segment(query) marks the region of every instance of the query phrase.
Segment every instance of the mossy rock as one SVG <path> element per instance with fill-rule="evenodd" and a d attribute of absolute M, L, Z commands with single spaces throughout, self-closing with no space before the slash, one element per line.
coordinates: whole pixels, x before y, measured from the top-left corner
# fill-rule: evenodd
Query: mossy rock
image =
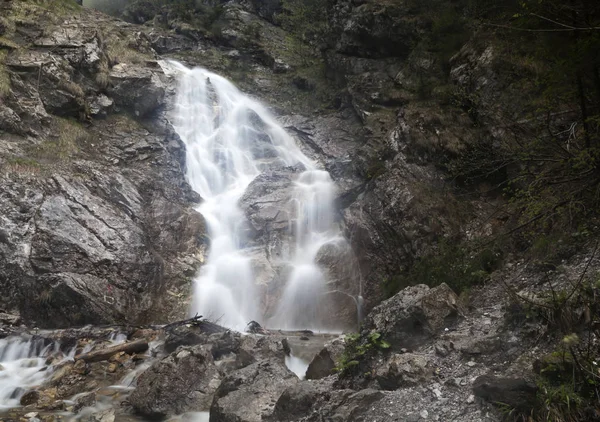
<path fill-rule="evenodd" d="M 556 383 L 561 383 L 572 379 L 575 363 L 571 354 L 570 353 L 554 352 L 546 355 L 535 361 L 533 366 L 534 372 L 551 382 Z"/>

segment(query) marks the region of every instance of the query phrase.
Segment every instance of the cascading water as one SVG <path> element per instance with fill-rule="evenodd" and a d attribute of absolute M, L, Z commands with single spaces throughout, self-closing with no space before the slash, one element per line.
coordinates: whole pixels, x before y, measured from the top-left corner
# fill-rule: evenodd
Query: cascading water
<path fill-rule="evenodd" d="M 303 328 L 324 329 L 322 312 L 327 280 L 315 261 L 322 245 L 341 240 L 340 231 L 335 221 L 333 204 L 335 188 L 330 176 L 302 153 L 294 141 L 263 106 L 242 93 L 225 78 L 203 69 L 188 69 L 176 63 L 179 71 L 179 83 L 174 119 L 174 126 L 187 148 L 187 178 L 193 189 L 201 195 L 203 202 L 198 209 L 205 218 L 210 239 L 210 251 L 206 261 L 195 281 L 192 314 L 198 313 L 217 320 L 224 326 L 241 329 L 252 319 L 273 327 L 289 329 Z M 304 171 L 298 175 L 291 193 L 293 215 L 289 216 L 290 253 L 280 253 L 290 270 L 283 291 L 272 317 L 265 321 L 260 309 L 261 301 L 244 232 L 246 218 L 238 204 L 247 187 L 263 170 L 267 170 L 275 161 L 284 166 L 300 166 Z M 270 151 L 269 160 L 256 156 L 256 149 L 266 142 Z"/>
<path fill-rule="evenodd" d="M 38 386 L 52 374 L 52 370 L 46 364 L 46 358 L 59 353 L 59 345 L 55 343 L 49 343 L 41 339 L 25 339 L 21 337 L 10 337 L 0 340 L 0 409 L 6 409 L 15 407 L 19 405 L 19 400 L 28 387 Z M 64 359 L 72 358 L 72 353 Z"/>

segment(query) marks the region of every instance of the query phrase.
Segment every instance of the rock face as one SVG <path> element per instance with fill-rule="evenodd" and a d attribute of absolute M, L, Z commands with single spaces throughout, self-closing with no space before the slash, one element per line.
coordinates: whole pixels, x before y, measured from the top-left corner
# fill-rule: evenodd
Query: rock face
<path fill-rule="evenodd" d="M 3 187 L 0 197 L 0 283 L 5 293 L 0 302 L 4 309 L 20 313 L 25 322 L 50 327 L 105 323 L 163 321 L 173 316 L 171 303 L 183 292 L 188 296 L 189 280 L 202 260 L 204 221 L 193 208 L 200 200 L 185 181 L 184 147 L 166 119 L 164 106 L 168 93 L 169 79 L 145 45 L 146 41 L 123 23 L 91 11 L 81 13 L 75 10 L 56 25 L 38 4 L 3 4 L 8 21 L 14 21 L 14 32 L 6 33 L 20 43 L 29 43 L 32 47 L 12 50 L 3 62 L 10 78 L 10 90 L 3 97 L 0 109 L 0 182 Z M 26 23 L 17 19 L 21 8 L 38 20 Z M 19 39 L 16 33 L 28 34 Z"/>
<path fill-rule="evenodd" d="M 189 410 L 208 410 L 213 395 L 219 385 L 221 378 L 209 349 L 201 345 L 189 347 L 183 347 L 162 360 L 143 373 L 140 377 L 136 388 L 129 398 L 129 402 L 137 412 L 151 418 L 160 418 L 170 415 L 183 413 Z"/>
<path fill-rule="evenodd" d="M 458 297 L 446 284 L 441 285 L 431 289 L 427 286 L 423 285 L 408 287 L 374 308 L 365 321 L 365 330 L 374 331 L 379 333 L 396 348 L 414 349 L 421 345 L 445 328 L 447 328 L 456 322 L 459 316 Z"/>

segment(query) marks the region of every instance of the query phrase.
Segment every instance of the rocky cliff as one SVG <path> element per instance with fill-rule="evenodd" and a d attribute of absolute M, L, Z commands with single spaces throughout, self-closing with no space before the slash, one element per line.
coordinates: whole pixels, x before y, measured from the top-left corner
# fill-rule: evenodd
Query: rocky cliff
<path fill-rule="evenodd" d="M 499 420 L 504 416 L 546 418 L 560 414 L 576 399 L 577 420 L 598 420 L 595 385 L 599 381 L 592 351 L 597 345 L 597 217 L 591 211 L 597 177 L 596 152 L 582 146 L 578 103 L 564 99 L 569 108 L 558 112 L 547 98 L 545 64 L 510 36 L 466 19 L 481 2 L 470 2 L 463 14 L 441 1 L 330 0 L 325 2 L 233 1 L 189 2 L 131 1 L 118 19 L 62 2 L 2 1 L 0 24 L 0 280 L 4 310 L 19 313 L 27 323 L 51 327 L 89 324 L 166 322 L 184 314 L 192 277 L 201 265 L 208 245 L 202 219 L 193 209 L 201 200 L 185 182 L 184 148 L 167 119 L 174 86 L 167 58 L 220 73 L 269 106 L 307 155 L 327 168 L 337 184 L 338 219 L 352 250 L 320 252 L 319 263 L 337 280 L 331 287 L 343 305 L 342 319 L 352 320 L 360 296 L 366 302 L 360 334 L 327 344 L 309 367 L 310 380 L 299 381 L 283 366 L 279 342 L 269 343 L 273 353 L 243 350 L 239 338 L 189 336 L 193 341 L 169 352 L 140 379 L 140 387 L 131 397 L 131 405 L 142 414 L 159 417 L 190 410 L 211 410 L 211 417 L 221 421 L 296 420 Z M 241 204 L 256 240 L 268 246 L 256 254 L 265 258 L 283 226 L 276 211 L 287 206 L 286 192 L 293 170 L 260 175 L 251 185 Z M 181 396 L 157 387 L 163 382 L 183 386 Z M 596 110 L 597 103 L 583 95 L 583 110 Z M 580 77 L 580 85 L 593 86 L 593 76 Z M 201 381 L 185 379 L 189 373 L 208 376 Z M 584 390 L 565 380 L 573 373 Z M 266 292 L 267 308 L 278 292 Z M 246 402 L 249 410 L 242 415 L 236 405 Z M 573 173 L 558 166 L 575 162 Z M 263 259 L 266 274 L 273 262 Z M 505 403 L 500 411 L 488 403 Z"/>
<path fill-rule="evenodd" d="M 3 309 L 20 313 L 25 321 L 45 327 L 124 322 L 136 323 L 165 320 L 173 312 L 171 307 L 188 297 L 189 279 L 203 259 L 203 219 L 193 208 L 200 200 L 184 179 L 185 157 L 183 146 L 164 116 L 166 98 L 170 95 L 169 84 L 147 40 L 134 27 L 101 14 L 62 2 L 56 8 L 48 3 L 2 2 L 3 36 L 1 70 L 5 82 L 0 105 L 2 190 L 0 204 L 2 210 L 0 274 Z"/>

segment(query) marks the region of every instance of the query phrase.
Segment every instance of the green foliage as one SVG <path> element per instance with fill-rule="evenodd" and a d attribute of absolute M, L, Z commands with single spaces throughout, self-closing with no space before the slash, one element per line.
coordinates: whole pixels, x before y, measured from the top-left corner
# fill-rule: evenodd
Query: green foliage
<path fill-rule="evenodd" d="M 347 335 L 345 339 L 345 347 L 344 352 L 337 363 L 334 370 L 342 376 L 346 375 L 356 370 L 362 360 L 366 357 L 378 351 L 384 351 L 390 348 L 390 344 L 383 339 L 381 333 L 375 332 L 371 332 L 365 335 L 355 334 Z"/>
<path fill-rule="evenodd" d="M 0 99 L 6 96 L 10 93 L 11 86 L 10 77 L 5 66 L 4 62 L 6 58 L 7 52 L 0 50 Z"/>
<path fill-rule="evenodd" d="M 485 7 L 487 11 L 478 15 L 495 33 L 488 32 L 488 37 L 493 36 L 494 70 L 510 83 L 515 104 L 506 114 L 493 117 L 504 122 L 503 133 L 493 140 L 483 137 L 466 148 L 449 162 L 448 168 L 457 181 L 466 184 L 490 183 L 511 202 L 505 211 L 514 216 L 517 228 L 514 232 L 527 247 L 534 246 L 540 233 L 550 236 L 574 232 L 585 222 L 592 227 L 599 218 L 600 198 L 597 194 L 600 184 L 600 31 L 592 28 L 600 27 L 600 3 L 596 1 L 574 0 L 568 3 L 558 0 L 524 0 L 516 2 L 507 2 L 497 8 Z M 452 103 L 467 112 L 476 125 L 484 125 L 488 116 L 482 116 L 479 96 L 467 86 L 454 93 Z"/>
<path fill-rule="evenodd" d="M 327 1 L 323 0 L 282 0 L 283 12 L 276 18 L 281 22 L 282 26 L 305 41 L 310 41 L 315 39 L 317 35 L 324 33 L 327 25 Z"/>
<path fill-rule="evenodd" d="M 600 278 L 598 274 L 587 275 L 585 269 L 577 282 L 564 289 L 558 290 L 553 287 L 552 280 L 548 280 L 548 293 L 535 295 L 518 295 L 513 292 L 515 302 L 511 310 L 512 316 L 519 311 L 525 318 L 541 321 L 546 324 L 550 333 L 561 333 L 557 348 L 550 354 L 540 357 L 534 366 L 538 379 L 538 387 L 537 400 L 531 421 L 573 421 L 588 420 L 588 415 L 598 411 L 600 400 L 600 351 L 597 347 L 596 339 L 600 337 Z"/>
<path fill-rule="evenodd" d="M 56 119 L 55 130 L 59 134 L 57 139 L 45 141 L 35 146 L 30 152 L 30 156 L 37 161 L 45 161 L 52 162 L 63 161 L 71 158 L 79 149 L 80 144 L 88 141 L 90 136 L 86 129 L 82 127 L 80 123 L 76 121 L 67 119 Z"/>
<path fill-rule="evenodd" d="M 458 293 L 469 290 L 473 286 L 483 283 L 498 266 L 502 257 L 500 252 L 492 248 L 484 248 L 479 250 L 443 241 L 439 244 L 436 252 L 430 254 L 416 261 L 406 272 L 402 273 L 391 279 L 383 280 L 383 289 L 386 296 L 390 297 L 407 286 L 425 284 L 432 287 L 445 283 Z"/>

